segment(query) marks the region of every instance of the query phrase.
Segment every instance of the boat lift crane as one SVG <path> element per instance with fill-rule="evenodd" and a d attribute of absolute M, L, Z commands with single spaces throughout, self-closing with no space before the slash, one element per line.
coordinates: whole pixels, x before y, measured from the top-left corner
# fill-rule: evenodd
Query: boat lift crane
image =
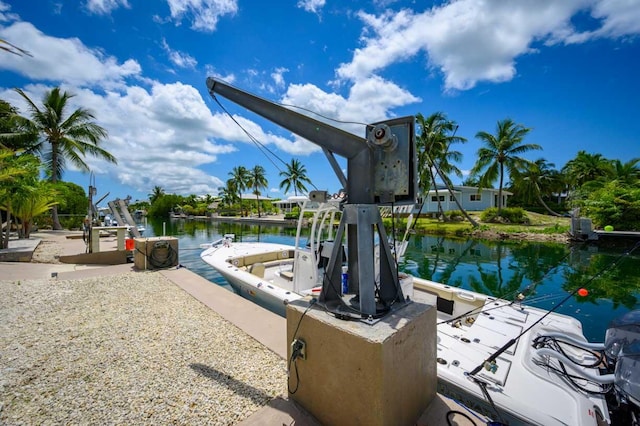
<path fill-rule="evenodd" d="M 325 272 L 319 303 L 340 318 L 355 318 L 371 323 L 390 312 L 406 305 L 408 301 L 402 293 L 396 263 L 387 239 L 378 206 L 383 205 L 392 206 L 406 204 L 415 204 L 417 188 L 417 165 L 415 143 L 415 118 L 411 116 L 388 120 L 366 125 L 364 138 L 352 134 L 229 85 L 220 80 L 209 77 L 206 83 L 211 96 L 218 94 L 243 107 L 306 139 L 322 148 L 339 180 L 346 189 L 347 197 L 331 254 Z M 348 287 L 355 295 L 348 300 L 342 293 L 341 284 L 343 252 L 341 242 L 345 234 L 347 242 Z M 376 231 L 379 237 L 380 249 L 379 271 L 376 271 L 375 252 L 374 248 Z M 343 174 L 333 154 L 347 158 L 347 177 Z M 327 196 L 321 191 L 313 193 L 314 197 Z"/>

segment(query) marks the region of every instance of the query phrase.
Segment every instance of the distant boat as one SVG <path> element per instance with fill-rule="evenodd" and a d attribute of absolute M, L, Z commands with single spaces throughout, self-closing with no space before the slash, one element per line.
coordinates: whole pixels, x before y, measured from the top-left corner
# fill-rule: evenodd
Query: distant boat
<path fill-rule="evenodd" d="M 606 425 L 612 422 L 610 412 L 619 407 L 616 397 L 621 397 L 631 412 L 640 413 L 640 356 L 640 350 L 627 345 L 627 353 L 621 358 L 603 355 L 605 348 L 635 341 L 640 347 L 640 310 L 622 327 L 634 331 L 622 337 L 608 331 L 606 344 L 589 344 L 584 336 L 581 323 L 571 317 L 461 289 L 400 273 L 401 294 L 417 302 L 429 304 L 437 308 L 437 376 L 440 390 L 491 418 L 512 424 L 565 425 Z M 303 297 L 320 296 L 325 268 L 335 243 L 332 239 L 334 217 L 339 211 L 338 204 L 305 202 L 300 217 L 312 210 L 310 237 L 306 244 L 302 244 L 300 225 L 294 246 L 259 242 L 235 242 L 232 233 L 217 241 L 202 246 L 201 258 L 223 276 L 241 295 L 283 315 L 287 304 Z M 345 306 L 351 306 L 351 295 L 337 282 Z M 348 271 L 345 264 L 343 271 L 348 280 Z M 607 363 L 610 369 L 600 371 Z"/>

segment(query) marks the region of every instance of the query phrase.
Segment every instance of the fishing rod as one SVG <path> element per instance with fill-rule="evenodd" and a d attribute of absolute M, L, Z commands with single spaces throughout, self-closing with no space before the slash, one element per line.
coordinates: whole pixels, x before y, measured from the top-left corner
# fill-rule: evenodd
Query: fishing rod
<path fill-rule="evenodd" d="M 640 246 L 640 239 L 631 249 L 623 253 L 617 257 L 608 265 L 599 272 L 590 278 L 584 286 L 576 288 L 570 293 L 560 302 L 547 312 L 531 325 L 515 337 L 511 339 L 504 345 L 490 356 L 486 360 L 471 371 L 468 375 L 474 376 L 486 365 L 491 364 L 503 353 L 517 342 L 520 338 L 543 320 L 550 314 L 555 311 L 581 290 L 590 285 L 593 280 L 617 264 L 623 257 L 628 256 Z"/>
<path fill-rule="evenodd" d="M 503 299 L 508 300 L 509 296 L 513 297 L 517 291 L 518 293 L 517 300 L 512 300 L 509 305 L 512 305 L 517 302 L 522 302 L 525 297 L 523 293 L 531 291 L 531 288 L 535 288 L 539 284 L 553 271 L 561 265 L 563 261 L 569 257 L 573 252 L 573 250 L 569 250 L 557 263 L 556 265 L 551 268 L 539 279 L 535 282 L 530 284 L 524 289 L 522 291 L 516 290 L 509 295 L 505 295 L 499 299 Z M 438 325 L 455 322 L 476 313 L 481 311 L 486 312 L 495 309 L 503 308 L 502 306 L 486 309 L 483 308 L 489 304 L 485 302 L 482 306 L 474 308 L 465 313 L 459 315 L 453 318 L 442 321 L 437 324 Z M 582 244 L 586 246 L 586 242 Z"/>

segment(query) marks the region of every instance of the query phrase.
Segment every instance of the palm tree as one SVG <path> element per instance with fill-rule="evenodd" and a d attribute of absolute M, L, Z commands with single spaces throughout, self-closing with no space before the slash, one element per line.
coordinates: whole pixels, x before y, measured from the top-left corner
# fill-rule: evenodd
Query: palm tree
<path fill-rule="evenodd" d="M 222 204 L 226 204 L 230 207 L 234 202 L 238 201 L 238 196 L 236 188 L 233 179 L 228 179 L 224 187 L 218 188 L 218 194 L 221 198 Z"/>
<path fill-rule="evenodd" d="M 286 163 L 287 171 L 281 171 L 279 175 L 284 177 L 279 186 L 282 190 L 283 186 L 285 193 L 289 191 L 292 186 L 297 197 L 298 190 L 304 193 L 307 189 L 304 183 L 312 184 L 310 180 L 306 175 L 307 172 L 305 167 L 296 159 L 291 158 L 291 163 L 287 164 Z"/>
<path fill-rule="evenodd" d="M 17 155 L 11 150 L 0 148 L 0 210 L 5 210 L 6 224 L 6 235 L 1 234 L 4 225 L 0 219 L 0 248 L 8 248 L 9 235 L 11 227 L 11 219 L 14 214 L 13 207 L 15 199 L 21 196 L 29 186 L 37 183 L 40 163 L 36 157 L 27 154 Z"/>
<path fill-rule="evenodd" d="M 547 162 L 543 157 L 533 162 L 524 163 L 524 169 L 516 169 L 511 177 L 514 190 L 521 194 L 525 202 L 530 202 L 533 198 L 544 207 L 552 216 L 561 216 L 555 212 L 547 205 L 543 199 L 543 195 L 549 193 L 556 185 L 559 173 L 554 169 L 555 164 Z"/>
<path fill-rule="evenodd" d="M 505 167 L 510 176 L 523 167 L 528 160 L 521 158 L 520 155 L 528 151 L 542 149 L 538 144 L 523 144 L 523 138 L 532 130 L 516 123 L 508 118 L 497 122 L 496 135 L 481 130 L 475 136 L 486 144 L 477 151 L 478 158 L 471 171 L 471 175 L 480 175 L 480 188 L 487 188 L 499 177 L 498 198 L 498 217 L 502 208 L 502 192 L 504 183 Z"/>
<path fill-rule="evenodd" d="M 601 178 L 606 178 L 611 176 L 613 172 L 611 162 L 605 158 L 600 154 L 591 154 L 584 151 L 579 151 L 575 158 L 566 163 L 561 171 L 566 175 L 570 185 L 570 189 L 574 190 L 589 182 L 595 181 Z"/>
<path fill-rule="evenodd" d="M 165 194 L 165 193 L 164 189 L 157 185 L 152 189 L 152 193 L 148 195 L 149 197 L 150 203 L 152 204 L 159 198 Z"/>
<path fill-rule="evenodd" d="M 41 156 L 49 179 L 54 184 L 61 179 L 66 167 L 66 162 L 70 161 L 74 166 L 83 171 L 89 171 L 89 167 L 84 160 L 85 155 L 89 154 L 112 163 L 117 163 L 116 159 L 108 152 L 99 146 L 100 142 L 107 137 L 107 131 L 93 121 L 95 117 L 89 110 L 80 107 L 67 115 L 69 99 L 75 96 L 66 92 L 61 92 L 60 88 L 56 87 L 44 95 L 41 107 L 37 106 L 21 89 L 14 89 L 27 101 L 31 118 L 17 115 L 16 120 L 20 128 L 25 129 L 25 133 L 32 135 L 38 135 L 36 142 L 27 148 L 29 153 L 37 153 Z M 53 229 L 62 229 L 58 219 L 57 206 L 52 206 Z"/>
<path fill-rule="evenodd" d="M 256 195 L 256 199 L 258 212 L 258 217 L 261 217 L 259 195 L 260 197 L 260 189 L 266 189 L 268 184 L 265 174 L 265 170 L 261 165 L 257 165 L 249 171 L 249 178 L 247 182 L 247 186 L 253 189 L 253 193 Z"/>
<path fill-rule="evenodd" d="M 240 200 L 241 213 L 242 215 L 242 192 L 246 190 L 248 186 L 249 176 L 249 171 L 243 166 L 236 166 L 229 172 L 231 184 L 235 189 L 238 197 L 236 198 Z"/>
<path fill-rule="evenodd" d="M 462 213 L 475 228 L 479 225 L 469 216 L 455 195 L 451 181 L 447 175 L 452 173 L 462 178 L 462 172 L 450 161 L 461 161 L 462 153 L 450 149 L 451 144 L 456 142 L 465 143 L 466 139 L 455 135 L 458 126 L 454 121 L 448 120 L 445 114 L 441 112 L 437 112 L 426 118 L 419 112 L 416 116 L 416 120 L 421 130 L 416 143 L 417 149 L 419 176 L 419 186 L 424 194 L 428 194 L 430 187 L 434 186 L 439 211 L 444 218 L 434 172 L 439 176 L 446 186 L 449 193 Z"/>
<path fill-rule="evenodd" d="M 58 195 L 50 182 L 37 180 L 33 185 L 21 187 L 21 191 L 13 197 L 11 210 L 14 217 L 20 220 L 19 238 L 29 238 L 34 218 L 39 215 L 49 211 L 52 207 L 58 203 L 56 199 Z"/>
<path fill-rule="evenodd" d="M 621 184 L 632 185 L 636 183 L 640 180 L 640 166 L 637 164 L 640 163 L 640 158 L 634 158 L 624 163 L 619 160 L 612 161 L 613 173 L 613 178 Z"/>

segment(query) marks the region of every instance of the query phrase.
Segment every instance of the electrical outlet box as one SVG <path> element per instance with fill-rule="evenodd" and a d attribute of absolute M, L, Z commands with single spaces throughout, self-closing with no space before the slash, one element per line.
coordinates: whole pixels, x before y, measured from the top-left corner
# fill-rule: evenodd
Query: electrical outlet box
<path fill-rule="evenodd" d="M 294 357 L 294 361 L 296 359 L 306 360 L 306 343 L 304 340 L 300 339 L 295 339 L 291 344 L 291 353 L 293 357 L 296 353 L 298 354 Z"/>

